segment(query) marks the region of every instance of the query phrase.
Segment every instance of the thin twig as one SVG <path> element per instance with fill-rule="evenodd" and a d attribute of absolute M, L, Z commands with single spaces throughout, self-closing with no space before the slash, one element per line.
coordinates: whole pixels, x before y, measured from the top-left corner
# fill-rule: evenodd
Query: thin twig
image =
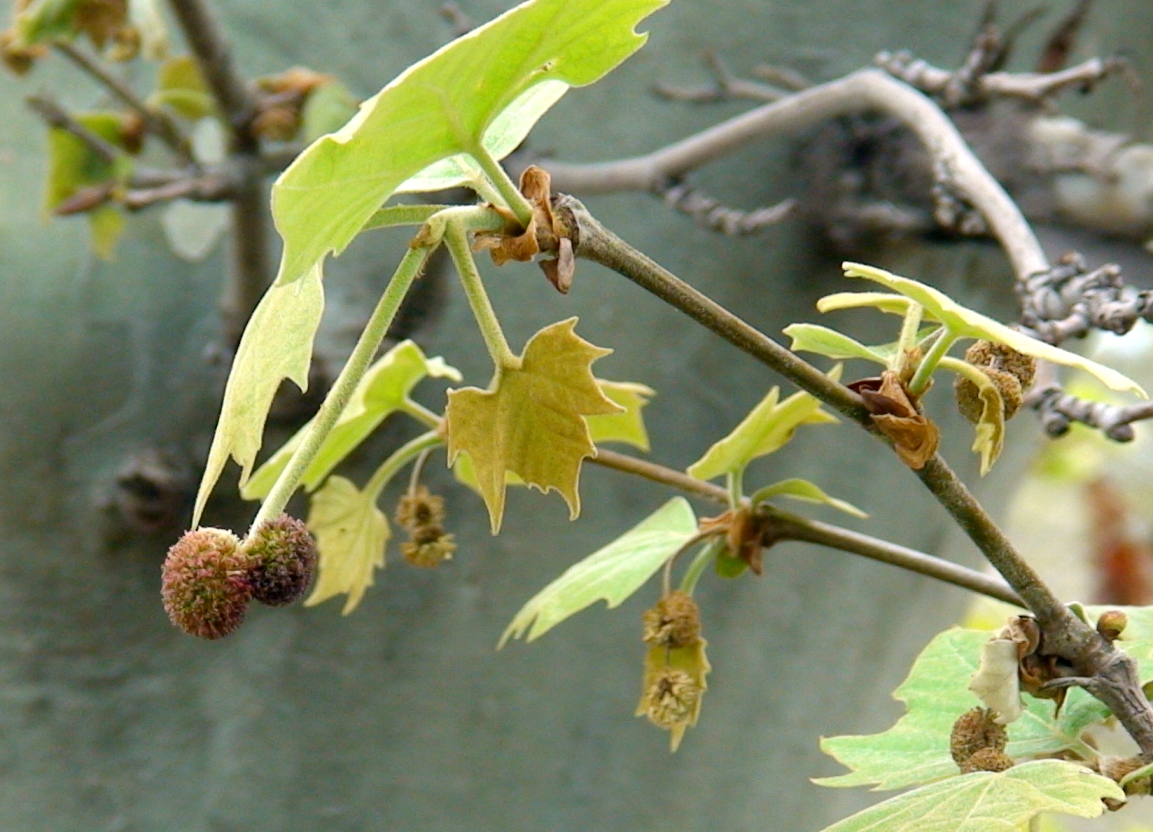
<path fill-rule="evenodd" d="M 1018 606 L 1023 606 L 1019 597 L 1003 581 L 943 559 L 919 551 L 834 525 L 814 520 L 763 504 L 761 511 L 767 512 L 773 521 L 772 532 L 776 539 L 813 543 L 879 561 L 961 587 Z M 598 453 L 591 461 L 602 466 L 648 479 L 724 506 L 729 504 L 728 493 L 726 489 L 652 462 L 599 448 Z"/>
<path fill-rule="evenodd" d="M 231 200 L 236 196 L 238 183 L 235 176 L 222 167 L 212 172 L 197 176 L 181 176 L 170 181 L 148 187 L 132 187 L 125 192 L 122 199 L 124 206 L 130 210 L 139 210 L 159 203 L 176 199 L 185 199 L 198 202 L 222 202 Z"/>
<path fill-rule="evenodd" d="M 1021 607 L 1025 606 L 1019 597 L 1004 581 L 934 556 L 831 524 L 821 522 L 769 507 L 768 511 L 773 520 L 773 531 L 783 539 L 813 543 L 873 559 L 964 588 L 977 593 Z"/>
<path fill-rule="evenodd" d="M 71 43 L 56 41 L 53 45 L 55 49 L 96 80 L 124 104 L 143 119 L 148 129 L 164 142 L 186 164 L 193 164 L 194 160 L 190 148 L 190 143 L 179 127 L 166 113 L 148 106 L 128 85 L 111 73 L 98 61 Z"/>
<path fill-rule="evenodd" d="M 51 127 L 64 130 L 81 140 L 91 150 L 105 162 L 113 163 L 127 156 L 125 151 L 117 147 L 82 124 L 66 112 L 53 101 L 45 96 L 28 96 L 25 103 Z"/>

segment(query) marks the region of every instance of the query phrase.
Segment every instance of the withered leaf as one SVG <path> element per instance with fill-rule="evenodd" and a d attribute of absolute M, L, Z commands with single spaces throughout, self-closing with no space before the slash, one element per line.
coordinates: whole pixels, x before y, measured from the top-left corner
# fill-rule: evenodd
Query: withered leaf
<path fill-rule="evenodd" d="M 881 433 L 893 441 L 895 450 L 902 461 L 912 469 L 920 469 L 935 455 L 939 442 L 939 430 L 935 424 L 921 413 L 913 399 L 900 381 L 896 371 L 884 371 L 876 386 L 859 382 L 857 388 L 872 414 L 871 418 Z"/>

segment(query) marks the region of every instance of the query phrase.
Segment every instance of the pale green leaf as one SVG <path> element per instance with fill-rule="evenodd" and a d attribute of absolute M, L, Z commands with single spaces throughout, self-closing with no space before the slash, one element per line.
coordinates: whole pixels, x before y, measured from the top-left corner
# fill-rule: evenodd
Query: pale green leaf
<path fill-rule="evenodd" d="M 168 107 L 183 117 L 193 122 L 213 114 L 216 110 L 215 101 L 206 83 L 196 60 L 190 55 L 182 55 L 165 60 L 159 67 L 156 89 L 148 99 L 149 105 Z"/>
<path fill-rule="evenodd" d="M 954 335 L 987 340 L 1006 345 L 1028 355 L 1055 363 L 1080 369 L 1094 376 L 1113 390 L 1133 392 L 1145 398 L 1147 394 L 1136 382 L 1116 371 L 1081 356 L 1030 337 L 986 316 L 962 306 L 934 288 L 913 280 L 895 275 L 875 267 L 854 263 L 844 263 L 845 276 L 865 278 L 881 284 L 921 304 L 929 315 L 947 326 Z"/>
<path fill-rule="evenodd" d="M 158 0 L 128 0 L 128 16 L 130 22 L 140 37 L 140 53 L 146 60 L 153 61 L 163 60 L 168 50 L 169 44 L 168 30 Z"/>
<path fill-rule="evenodd" d="M 306 143 L 312 143 L 321 137 L 338 129 L 356 114 L 359 102 L 342 83 L 335 81 L 320 85 L 309 93 L 301 110 L 301 136 Z"/>
<path fill-rule="evenodd" d="M 1001 453 L 1005 431 L 1005 404 L 1000 392 L 989 376 L 978 367 L 956 359 L 946 357 L 939 362 L 941 367 L 954 371 L 976 386 L 981 405 L 981 412 L 975 425 L 975 438 L 971 449 L 981 455 L 981 476 L 986 475 Z"/>
<path fill-rule="evenodd" d="M 567 92 L 569 85 L 560 81 L 545 81 L 528 89 L 493 120 L 484 133 L 483 145 L 493 158 L 502 159 L 522 143 L 541 116 Z M 467 155 L 456 155 L 435 163 L 404 182 L 396 188 L 396 193 L 415 193 L 439 191 L 465 184 L 469 185 L 484 180 L 485 176 L 473 159 Z"/>
<path fill-rule="evenodd" d="M 630 382 L 615 382 L 598 379 L 597 383 L 606 397 L 623 408 L 623 412 L 601 415 L 594 415 L 586 417 L 591 439 L 594 444 L 621 442 L 647 452 L 650 448 L 649 439 L 643 420 L 642 410 L 656 391 L 642 384 Z"/>
<path fill-rule="evenodd" d="M 177 199 L 170 202 L 161 215 L 161 221 L 169 247 L 179 258 L 192 262 L 200 262 L 213 251 L 227 228 L 230 217 L 229 205 L 225 204 L 196 202 L 182 199 Z"/>
<path fill-rule="evenodd" d="M 501 636 L 500 647 L 510 638 L 527 637 L 528 642 L 534 640 L 565 619 L 602 599 L 613 609 L 634 593 L 657 572 L 666 561 L 697 533 L 697 522 L 691 506 L 684 498 L 676 497 L 619 538 L 571 567 L 526 603 Z"/>
<path fill-rule="evenodd" d="M 801 501 L 827 505 L 838 509 L 853 516 L 864 518 L 868 516 L 865 512 L 848 502 L 830 496 L 817 486 L 807 480 L 796 478 L 789 478 L 775 483 L 757 490 L 752 498 L 753 504 L 766 501 L 776 496 L 783 496 Z"/>
<path fill-rule="evenodd" d="M 75 19 L 76 13 L 83 0 L 33 0 L 17 13 L 14 23 L 14 30 L 16 34 L 15 46 L 21 47 L 58 40 L 72 40 L 77 34 Z"/>
<path fill-rule="evenodd" d="M 850 773 L 813 781 L 825 786 L 840 787 L 871 785 L 878 789 L 896 789 L 938 780 L 958 774 L 958 769 L 949 752 L 949 738 L 953 723 L 962 713 L 982 703 L 967 687 L 978 666 L 980 651 L 992 632 L 954 628 L 936 636 L 915 661 L 908 677 L 894 693 L 894 698 L 904 703 L 907 711 L 888 731 L 871 735 L 823 738 L 820 749 L 851 769 Z M 1071 751 L 1090 757 L 1095 753 L 1080 737 L 1085 728 L 1102 720 L 1107 712 L 1102 704 L 1080 690 L 1071 690 L 1058 720 L 1053 718 L 1054 702 L 1025 696 L 1025 713 L 1008 728 L 1010 743 L 1006 750 L 1012 759 Z"/>
<path fill-rule="evenodd" d="M 304 279 L 289 285 L 270 287 L 253 313 L 240 342 L 226 386 L 220 415 L 196 499 L 192 527 L 196 527 L 205 504 L 230 456 L 241 466 L 240 487 L 247 482 L 259 450 L 268 409 L 282 379 L 289 378 L 303 391 L 307 386 L 313 341 L 323 310 L 321 267 L 317 264 Z"/>
<path fill-rule="evenodd" d="M 83 188 L 106 183 L 124 173 L 115 163 L 107 160 L 94 152 L 88 144 L 73 134 L 61 128 L 53 128 L 48 131 L 48 173 L 46 181 L 45 210 L 47 214 Z M 74 119 L 90 131 L 116 146 L 121 146 L 123 132 L 123 120 L 121 114 L 110 112 L 75 113 Z"/>
<path fill-rule="evenodd" d="M 979 772 L 957 777 L 900 795 L 873 806 L 827 828 L 824 832 L 997 832 L 1018 832 L 1040 813 L 1055 812 L 1086 818 L 1097 817 L 1104 812 L 1103 798 L 1124 801 L 1125 794 L 1116 783 L 1075 763 L 1058 760 L 1040 760 L 1019 765 L 999 773 Z"/>
<path fill-rule="evenodd" d="M 125 230 L 126 221 L 121 211 L 113 205 L 102 205 L 87 213 L 93 251 L 98 258 L 104 260 L 111 260 L 114 255 L 116 246 Z"/>
<path fill-rule="evenodd" d="M 798 427 L 807 424 L 836 423 L 838 419 L 822 409 L 819 400 L 805 392 L 799 392 L 779 402 L 779 388 L 773 387 L 765 397 L 730 434 L 713 445 L 704 456 L 687 469 L 690 475 L 703 480 L 710 480 L 723 474 L 740 472 L 754 459 L 772 453 L 785 445 L 792 437 Z"/>
<path fill-rule="evenodd" d="M 409 395 L 416 384 L 426 377 L 445 378 L 460 382 L 461 374 L 438 357 L 428 358 L 414 342 L 407 340 L 397 344 L 368 369 L 353 392 L 346 407 L 329 433 L 302 478 L 301 483 L 308 490 L 314 490 L 343 459 L 357 447 L 391 414 L 405 408 Z M 260 466 L 240 492 L 245 499 L 264 499 L 311 426 L 311 420 Z"/>
<path fill-rule="evenodd" d="M 331 251 L 341 252 L 398 186 L 440 160 L 464 153 L 479 154 L 489 128 L 503 111 L 533 87 L 550 80 L 577 87 L 594 82 L 635 52 L 646 40 L 633 27 L 668 0 L 530 0 L 451 43 L 411 67 L 362 105 L 358 113 L 342 129 L 311 144 L 280 177 L 272 190 L 273 216 L 285 243 L 277 283 L 293 282 Z"/>
<path fill-rule="evenodd" d="M 386 545 L 390 535 L 387 519 L 375 504 L 375 496 L 361 491 L 351 482 L 343 477 L 333 476 L 313 495 L 307 525 L 316 538 L 319 555 L 318 579 L 304 606 L 313 606 L 337 595 L 347 593 L 348 597 L 342 611 L 345 616 L 356 608 L 368 587 L 373 585 L 375 570 L 384 566 Z"/>
<path fill-rule="evenodd" d="M 795 352 L 801 351 L 814 353 L 838 360 L 858 358 L 888 366 L 886 357 L 873 349 L 862 344 L 848 336 L 824 326 L 804 323 L 790 325 L 782 331 L 792 339 L 790 349 Z"/>
<path fill-rule="evenodd" d="M 823 297 L 817 302 L 817 310 L 823 313 L 847 309 L 862 308 L 872 308 L 884 312 L 901 316 L 906 316 L 912 301 L 902 296 L 879 292 L 865 292 L 844 292 L 831 294 Z"/>
<path fill-rule="evenodd" d="M 575 334 L 575 317 L 543 328 L 531 337 L 515 367 L 499 369 L 488 391 L 470 387 L 449 391 L 445 416 L 450 466 L 463 451 L 471 457 L 479 490 L 489 511 L 493 534 L 499 531 L 505 500 L 506 472 L 515 473 L 528 484 L 545 492 L 554 488 L 562 494 L 574 519 L 579 513 L 579 474 L 583 458 L 596 455 L 585 417 L 621 412 L 622 408 L 604 396 L 591 371 L 591 363 L 610 352 L 588 343 Z"/>

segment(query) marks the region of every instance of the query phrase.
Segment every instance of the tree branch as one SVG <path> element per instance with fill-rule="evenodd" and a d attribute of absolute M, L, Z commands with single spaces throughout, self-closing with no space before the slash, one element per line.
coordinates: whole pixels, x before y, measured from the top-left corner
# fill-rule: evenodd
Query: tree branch
<path fill-rule="evenodd" d="M 50 99 L 44 96 L 28 96 L 25 103 L 51 127 L 64 130 L 76 137 L 105 162 L 112 163 L 127 156 L 126 152 L 95 133 L 76 120 Z"/>
<path fill-rule="evenodd" d="M 762 508 L 772 519 L 772 531 L 776 541 L 789 540 L 812 543 L 858 555 L 949 583 L 989 597 L 1019 606 L 1024 606 L 1019 597 L 1003 581 L 940 558 L 828 523 L 824 523 L 762 504 Z M 598 455 L 590 460 L 599 465 L 642 477 L 722 505 L 729 505 L 729 495 L 726 489 L 655 463 L 604 449 L 598 449 Z"/>
<path fill-rule="evenodd" d="M 53 45 L 56 50 L 65 56 L 104 87 L 130 109 L 143 119 L 149 131 L 159 138 L 186 164 L 194 164 L 189 141 L 173 120 L 165 113 L 150 107 L 126 84 L 108 71 L 100 62 L 72 44 L 64 41 L 56 41 Z"/>
<path fill-rule="evenodd" d="M 646 155 L 611 162 L 583 165 L 544 162 L 556 190 L 603 193 L 631 190 L 654 191 L 694 169 L 729 154 L 750 141 L 782 134 L 791 134 L 838 116 L 877 111 L 895 117 L 915 133 L 951 176 L 953 185 L 984 217 L 992 233 L 1005 250 L 1019 279 L 1048 268 L 1047 258 L 1019 208 L 974 155 L 947 115 L 927 96 L 881 70 L 869 68 L 799 92 L 781 100 L 754 109 L 697 134 Z"/>

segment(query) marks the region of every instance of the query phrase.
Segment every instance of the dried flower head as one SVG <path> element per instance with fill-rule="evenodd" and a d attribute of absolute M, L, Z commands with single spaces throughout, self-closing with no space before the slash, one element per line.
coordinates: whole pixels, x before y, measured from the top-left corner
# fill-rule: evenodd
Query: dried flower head
<path fill-rule="evenodd" d="M 689 724 L 693 719 L 703 691 L 701 685 L 688 673 L 680 669 L 666 668 L 657 674 L 647 690 L 643 702 L 647 718 L 654 724 L 661 728 L 670 729 Z"/>
<path fill-rule="evenodd" d="M 435 568 L 445 561 L 451 559 L 456 550 L 454 534 L 443 533 L 430 539 L 422 541 L 418 538 L 402 543 L 402 552 L 404 556 L 412 565 L 423 568 Z"/>
<path fill-rule="evenodd" d="M 979 751 L 988 750 L 1003 751 L 1007 743 L 1007 734 L 1005 728 L 996 722 L 996 714 L 989 709 L 978 707 L 965 712 L 957 719 L 952 729 L 950 740 L 950 752 L 955 762 L 964 770 L 967 761 Z"/>
<path fill-rule="evenodd" d="M 1019 410 L 1025 393 L 1033 383 L 1036 367 L 1035 359 L 1019 352 L 1008 346 L 981 340 L 973 343 L 966 352 L 965 361 L 983 371 L 1000 393 L 1004 404 L 1004 418 L 1009 419 Z M 955 380 L 954 391 L 959 410 L 966 419 L 974 424 L 979 422 L 983 409 L 977 385 L 962 376 Z"/>
<path fill-rule="evenodd" d="M 643 640 L 648 643 L 673 648 L 684 647 L 699 642 L 701 631 L 700 611 L 696 603 L 686 592 L 674 591 L 659 601 L 656 606 L 646 611 L 643 617 Z"/>
<path fill-rule="evenodd" d="M 247 575 L 250 562 L 240 548 L 238 538 L 229 531 L 212 528 L 201 528 L 184 534 L 169 550 L 162 571 L 162 597 L 165 609 L 174 625 L 192 635 L 208 639 L 218 639 L 236 630 L 242 622 L 252 592 Z"/>
<path fill-rule="evenodd" d="M 271 606 L 280 606 L 289 604 L 300 598 L 310 586 L 317 565 L 317 550 L 315 542 L 304 522 L 284 514 L 259 526 L 245 547 L 250 566 L 248 576 L 254 599 Z"/>
<path fill-rule="evenodd" d="M 1014 761 L 1004 751 L 993 748 L 985 748 L 976 752 L 959 765 L 962 775 L 978 771 L 995 772 L 1001 772 L 1013 767 Z"/>
<path fill-rule="evenodd" d="M 442 524 L 446 516 L 443 497 L 431 494 L 425 486 L 421 485 L 401 498 L 398 504 L 395 517 L 398 524 L 411 533 L 422 527 Z"/>

